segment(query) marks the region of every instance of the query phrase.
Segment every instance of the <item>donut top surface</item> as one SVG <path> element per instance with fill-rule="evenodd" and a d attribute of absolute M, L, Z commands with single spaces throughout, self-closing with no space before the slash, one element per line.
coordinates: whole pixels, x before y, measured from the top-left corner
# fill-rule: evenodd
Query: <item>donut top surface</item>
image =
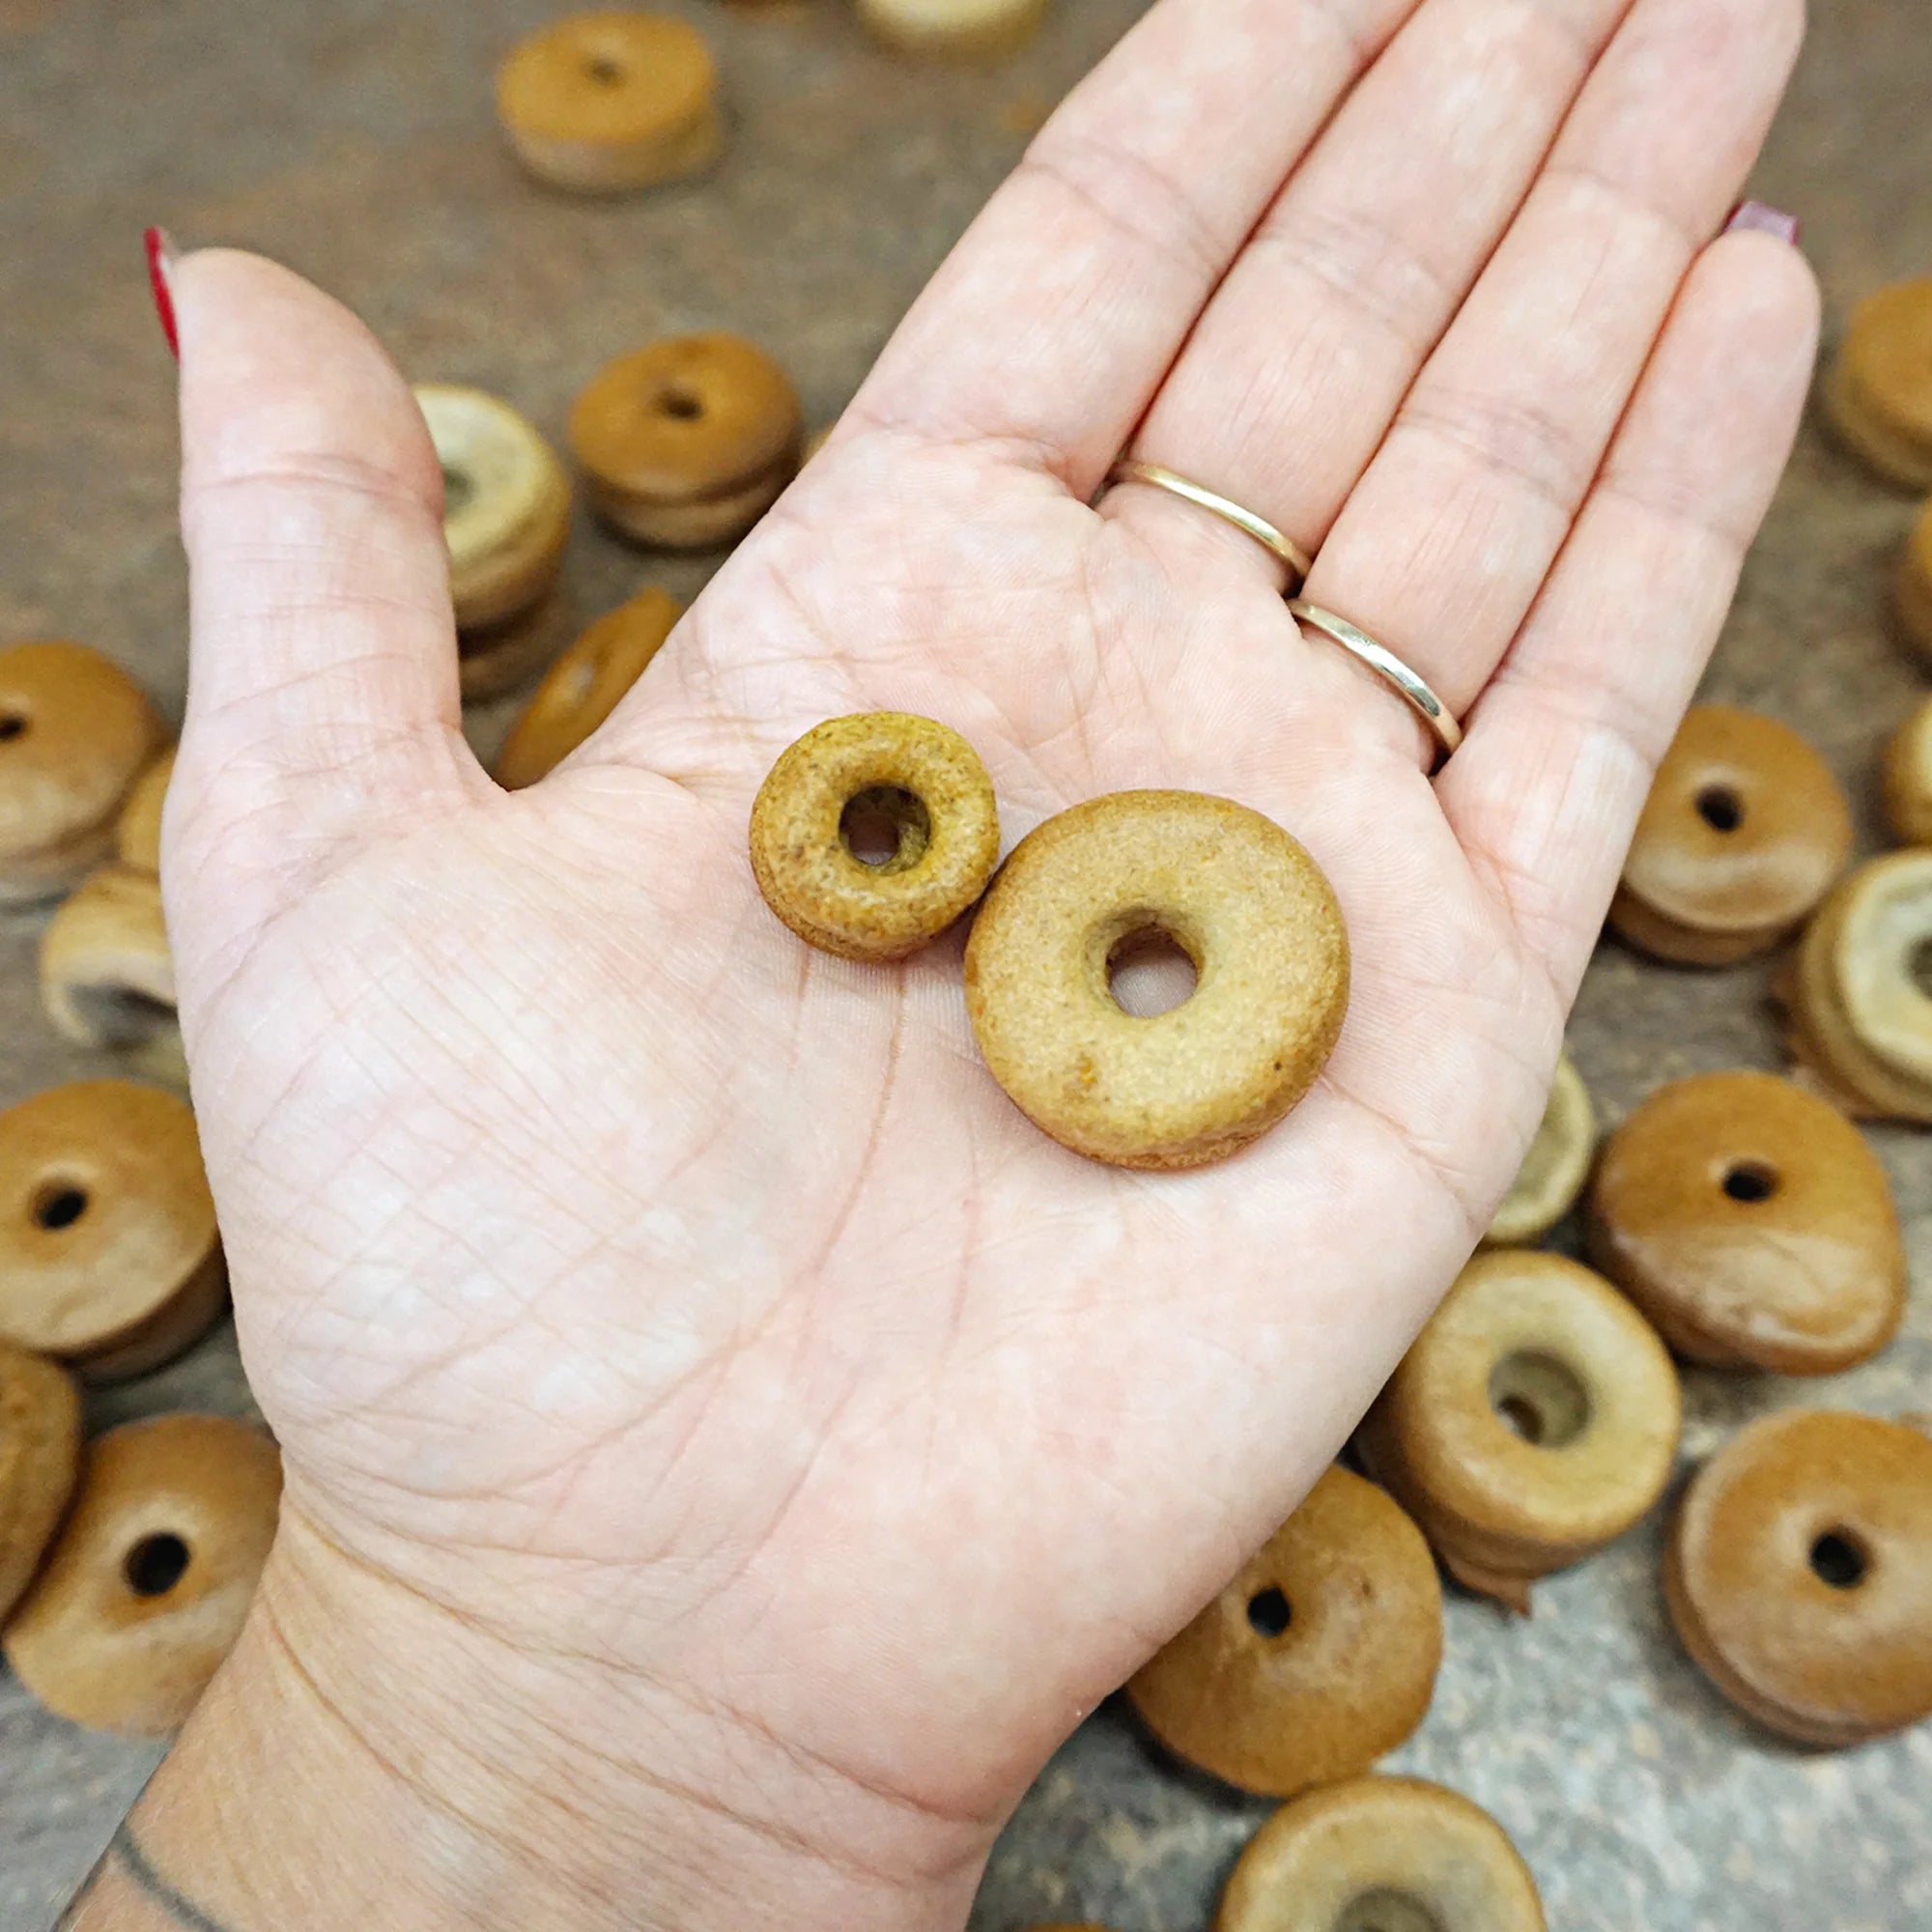
<path fill-rule="evenodd" d="M 72 1492 L 80 1451 L 80 1402 L 73 1382 L 56 1364 L 0 1343 L 0 1619 L 4 1619 L 29 1581 Z"/>
<path fill-rule="evenodd" d="M 513 406 L 482 390 L 454 384 L 421 384 L 412 390 L 428 427 L 444 475 L 444 531 L 456 578 L 533 526 L 551 525 L 560 512 L 567 517 L 567 484 L 557 460 L 539 431 Z"/>
<path fill-rule="evenodd" d="M 1868 406 L 1882 409 L 1889 428 L 1923 442 L 1932 461 L 1932 277 L 1897 283 L 1878 291 L 1860 303 L 1852 315 L 1841 353 L 1845 372 Z"/>
<path fill-rule="evenodd" d="M 1915 1083 L 1932 1083 L 1932 850 L 1917 849 L 1882 856 L 1863 865 L 1844 881 L 1830 908 L 1831 923 L 1821 923 L 1821 933 L 1830 933 L 1836 986 L 1846 1020 L 1861 1043 L 1895 1073 Z"/>
<path fill-rule="evenodd" d="M 1574 1205 L 1587 1179 L 1597 1136 L 1595 1108 L 1580 1075 L 1566 1050 L 1559 1055 L 1543 1119 L 1512 1186 L 1495 1212 L 1485 1237 L 1487 1243 L 1509 1245 L 1531 1241 L 1548 1232 Z"/>
<path fill-rule="evenodd" d="M 1769 717 L 1721 705 L 1693 707 L 1661 764 L 1636 829 L 1623 875 L 1624 890 L 1672 922 L 1705 931 L 1748 932 L 1798 921 L 1823 896 L 1850 854 L 1853 831 L 1848 802 L 1828 765 L 1799 734 Z"/>
<path fill-rule="evenodd" d="M 502 118 L 521 132 L 535 139 L 622 147 L 672 136 L 705 112 L 717 90 L 714 56 L 697 31 L 681 19 L 642 13 L 611 11 L 571 16 L 530 36 L 510 52 L 497 73 L 497 101 Z"/>

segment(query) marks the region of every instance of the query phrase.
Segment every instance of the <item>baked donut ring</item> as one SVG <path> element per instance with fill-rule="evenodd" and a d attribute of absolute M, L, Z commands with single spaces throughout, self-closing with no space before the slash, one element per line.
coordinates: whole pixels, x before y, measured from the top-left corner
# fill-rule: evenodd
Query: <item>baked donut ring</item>
<path fill-rule="evenodd" d="M 1308 1091 L 1333 1049 L 1348 1006 L 1350 956 L 1343 918 L 1327 880 L 1306 851 L 1272 820 L 1229 800 L 1178 790 L 1118 792 L 1072 808 L 1035 829 L 1009 856 L 977 914 L 965 959 L 967 1009 L 985 1064 L 1008 1094 L 1047 1135 L 1087 1157 L 1118 1166 L 1163 1169 L 1199 1166 L 1227 1157 L 1278 1122 Z M 1110 969 L 1153 935 L 1177 945 L 1193 963 L 1198 983 L 1181 1005 L 1151 1018 L 1128 1014 L 1110 991 Z"/>
<path fill-rule="evenodd" d="M 80 1405 L 73 1383 L 56 1365 L 0 1343 L 0 1620 L 4 1620 L 28 1586 L 64 1513 L 74 1487 L 80 1452 Z"/>
<path fill-rule="evenodd" d="M 1627 1293 L 1680 1355 L 1716 1368 L 1759 1368 L 1796 1376 L 1833 1374 L 1872 1356 L 1894 1338 L 1903 1315 L 1908 1279 L 1901 1229 L 1885 1169 L 1858 1130 L 1829 1102 L 1772 1073 L 1738 1071 L 1690 1077 L 1660 1089 L 1636 1109 L 1605 1142 L 1589 1202 L 1588 1241 L 1594 1263 Z"/>
<path fill-rule="evenodd" d="M 75 1504 L 37 1581 L 5 1631 L 5 1655 L 22 1683 L 50 1711 L 83 1726 L 132 1735 L 165 1736 L 185 1720 L 240 1634 L 276 1530 L 281 1484 L 279 1452 L 260 1430 L 213 1415 L 170 1414 L 115 1428 L 88 1446 Z"/>
<path fill-rule="evenodd" d="M 1240 1789 L 1281 1797 L 1361 1772 L 1414 1732 L 1430 1707 L 1442 1648 L 1441 1591 L 1427 1544 L 1402 1509 L 1377 1486 L 1336 1465 L 1324 1472 L 1296 1512 L 1217 1597 L 1128 1682 L 1128 1697 L 1156 1738 L 1177 1755 Z"/>
<path fill-rule="evenodd" d="M 1229 1879 L 1213 1925 L 1213 1932 L 1546 1932 L 1545 1917 L 1533 1877 L 1495 1820 L 1469 1801 L 1440 1786 L 1408 1778 L 1368 1776 L 1308 1793 L 1286 1805 L 1266 1822 L 1245 1849 Z"/>
<path fill-rule="evenodd" d="M 1695 1476 L 1684 1495 L 1665 1554 L 1663 1588 L 1672 1620 L 1689 1654 L 1726 1698 L 1776 1733 L 1811 1745 L 1839 1748 L 1901 1729 L 1932 1715 L 1932 1439 L 1916 1429 L 1858 1414 L 1796 1410 L 1766 1416 L 1748 1425 Z"/>
<path fill-rule="evenodd" d="M 1932 663 L 1932 502 L 1915 527 L 1900 560 L 1895 590 L 1895 611 L 1903 639 L 1921 659 Z"/>
<path fill-rule="evenodd" d="M 56 1030 L 78 1044 L 126 1053 L 148 1074 L 185 1084 L 186 1072 L 175 1002 L 175 984 L 157 876 L 119 863 L 98 868 L 56 911 L 42 936 L 40 980 L 43 1006 Z"/>
<path fill-rule="evenodd" d="M 619 357 L 600 372 L 578 397 L 570 417 L 570 439 L 594 508 L 619 532 L 648 546 L 680 550 L 711 548 L 742 536 L 780 495 L 796 470 L 804 429 L 800 403 L 786 374 L 755 345 L 732 335 L 712 333 L 662 340 Z"/>
<path fill-rule="evenodd" d="M 876 40 L 895 52 L 915 58 L 972 61 L 996 59 L 1019 50 L 1036 37 L 1046 13 L 1046 0 L 858 0 L 858 18 Z"/>
<path fill-rule="evenodd" d="M 528 36 L 515 47 L 499 68 L 496 89 L 499 118 L 525 168 L 546 185 L 580 193 L 620 192 L 697 175 L 715 163 L 724 147 L 716 65 L 703 38 L 682 19 L 633 12 L 605 12 L 567 18 Z"/>
<path fill-rule="evenodd" d="M 1885 480 L 1913 491 L 1932 490 L 1932 278 L 1885 287 L 1861 302 L 1853 313 L 1842 347 L 1823 390 L 1826 412 L 1846 444 Z"/>
<path fill-rule="evenodd" d="M 682 607 L 664 591 L 651 588 L 594 621 L 555 661 L 505 740 L 495 766 L 497 782 L 512 790 L 542 779 L 604 723 L 655 656 L 682 615 Z"/>
<path fill-rule="evenodd" d="M 160 871 L 160 844 L 166 793 L 172 780 L 178 748 L 169 746 L 142 773 L 128 793 L 116 828 L 116 855 L 123 866 L 153 874 Z"/>
<path fill-rule="evenodd" d="M 1845 865 L 1854 838 L 1849 803 L 1829 767 L 1800 735 L 1767 716 L 1706 704 L 1690 710 L 1660 766 L 1638 824 L 1609 915 L 1609 925 L 1633 946 L 1669 962 L 1712 967 L 1733 963 L 1776 945 L 1812 911 Z"/>
<path fill-rule="evenodd" d="M 104 656 L 79 643 L 56 640 L 21 643 L 0 649 L 0 905 L 31 902 L 62 894 L 109 853 L 123 799 L 163 737 L 159 719 L 144 693 Z"/>
<path fill-rule="evenodd" d="M 1596 1117 L 1590 1095 L 1567 1050 L 1560 1053 L 1542 1122 L 1507 1196 L 1497 1209 L 1484 1239 L 1487 1245 L 1513 1246 L 1528 1244 L 1541 1238 L 1570 1211 L 1585 1185 L 1596 1144 Z"/>
<path fill-rule="evenodd" d="M 1609 1284 L 1563 1256 L 1536 1251 L 1492 1251 L 1471 1260 L 1370 1411 L 1357 1439 L 1366 1465 L 1408 1510 L 1453 1577 L 1527 1615 L 1532 1581 L 1580 1559 L 1625 1533 L 1658 1502 L 1669 1480 L 1682 1421 L 1677 1373 L 1657 1334 Z"/>
<path fill-rule="evenodd" d="M 781 753 L 756 794 L 751 818 L 750 854 L 759 891 L 776 916 L 810 945 L 839 956 L 877 962 L 903 958 L 944 932 L 980 896 L 998 860 L 1000 834 L 992 784 L 981 763 L 965 740 L 943 724 L 899 713 L 878 712 L 830 720 L 808 732 Z M 870 834 L 877 834 L 880 856 L 875 862 L 861 855 Z"/>
<path fill-rule="evenodd" d="M 68 1361 L 89 1381 L 115 1379 L 143 1373 L 183 1351 L 204 1333 L 224 1307 L 226 1273 L 192 1115 L 185 1102 L 156 1089 L 120 1080 L 96 1080 L 50 1089 L 0 1114 L 0 1339 Z"/>

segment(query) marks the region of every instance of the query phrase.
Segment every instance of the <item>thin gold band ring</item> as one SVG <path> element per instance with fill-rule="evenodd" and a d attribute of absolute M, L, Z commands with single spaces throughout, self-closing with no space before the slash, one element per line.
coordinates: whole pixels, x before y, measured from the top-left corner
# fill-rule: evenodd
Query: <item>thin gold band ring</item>
<path fill-rule="evenodd" d="M 1463 728 L 1430 686 L 1404 663 L 1352 623 L 1335 613 L 1298 598 L 1288 599 L 1288 609 L 1294 618 L 1351 653 L 1390 685 L 1422 719 L 1434 735 L 1444 757 L 1454 753 L 1463 741 Z"/>
<path fill-rule="evenodd" d="M 1288 568 L 1291 574 L 1290 592 L 1298 588 L 1313 567 L 1309 554 L 1274 526 L 1244 507 L 1159 465 L 1124 459 L 1115 465 L 1108 477 L 1108 483 L 1138 482 L 1165 491 L 1217 516 L 1260 544 Z"/>

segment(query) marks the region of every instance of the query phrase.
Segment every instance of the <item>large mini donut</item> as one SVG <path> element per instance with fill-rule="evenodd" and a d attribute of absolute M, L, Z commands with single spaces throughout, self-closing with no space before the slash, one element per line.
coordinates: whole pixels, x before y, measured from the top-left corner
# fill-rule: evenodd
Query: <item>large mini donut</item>
<path fill-rule="evenodd" d="M 149 764 L 127 794 L 116 826 L 116 855 L 122 866 L 153 874 L 159 874 L 163 811 L 177 755 L 176 748 L 170 746 Z"/>
<path fill-rule="evenodd" d="M 676 549 L 704 548 L 740 536 L 776 498 L 796 469 L 804 424 L 798 398 L 784 372 L 753 344 L 728 334 L 712 333 L 663 340 L 615 359 L 594 378 L 573 405 L 569 435 L 594 507 L 621 532 L 648 545 Z"/>
<path fill-rule="evenodd" d="M 145 695 L 109 660 L 85 645 L 45 640 L 0 648 L 0 905 L 35 901 L 66 891 L 110 851 L 121 803 L 162 738 L 160 721 Z"/>
<path fill-rule="evenodd" d="M 951 60 L 981 60 L 999 58 L 1017 50 L 1036 38 L 1046 11 L 1047 0 L 858 0 L 859 20 L 878 41 L 895 51 L 917 58 Z"/>
<path fill-rule="evenodd" d="M 1173 1752 L 1233 1785 L 1284 1798 L 1313 1785 L 1358 1774 L 1411 1734 L 1429 1710 L 1443 1642 L 1440 1588 L 1426 1542 L 1401 1508 L 1377 1486 L 1338 1466 L 1326 1471 L 1294 1514 L 1215 1600 L 1133 1677 L 1127 1692 L 1149 1728 Z"/>
<path fill-rule="evenodd" d="M 1638 1107 L 1605 1142 L 1587 1213 L 1590 1252 L 1598 1266 L 1628 1293 L 1680 1355 L 1712 1366 L 1763 1368 L 1789 1375 L 1831 1374 L 1868 1358 L 1893 1339 L 1902 1318 L 1908 1275 L 1900 1227 L 1885 1169 L 1858 1130 L 1829 1102 L 1773 1074 L 1740 1070 L 1693 1077 L 1662 1088 Z"/>
<path fill-rule="evenodd" d="M 5 1655 L 25 1687 L 55 1714 L 87 1727 L 136 1735 L 163 1736 L 183 1723 L 240 1634 L 275 1533 L 281 1485 L 280 1458 L 262 1432 L 221 1416 L 174 1414 L 122 1426 L 88 1446 L 75 1504 L 37 1581 L 5 1631 Z"/>
<path fill-rule="evenodd" d="M 1556 1254 L 1495 1250 L 1473 1259 L 1382 1392 L 1358 1436 L 1365 1462 L 1411 1514 L 1453 1576 L 1526 1613 L 1531 1582 L 1615 1540 L 1654 1507 L 1669 1480 L 1682 1419 L 1678 1378 L 1664 1346 L 1635 1309 L 1596 1274 Z"/>
<path fill-rule="evenodd" d="M 723 147 L 716 64 L 702 37 L 682 19 L 632 12 L 608 12 L 566 18 L 526 38 L 504 59 L 497 84 L 498 115 L 520 158 L 534 177 L 551 185 L 584 193 L 623 191 L 695 175 L 713 165 Z"/>
<path fill-rule="evenodd" d="M 1225 1158 L 1277 1122 L 1304 1094 L 1330 1055 L 1348 1008 L 1350 954 L 1342 915 L 1326 879 L 1306 851 L 1272 820 L 1228 800 L 1185 791 L 1122 791 L 1076 807 L 1036 828 L 1009 856 L 977 916 L 966 954 L 966 1004 L 980 1050 L 995 1078 L 1025 1114 L 1058 1142 L 1091 1158 L 1131 1168 L 1187 1168 Z M 1179 947 L 1192 960 L 1198 983 L 1181 1005 L 1151 1018 L 1127 1014 L 1110 992 L 1110 965 L 1153 934 Z"/>
<path fill-rule="evenodd" d="M 55 1087 L 0 1114 L 0 1339 L 69 1361 L 90 1381 L 141 1374 L 179 1353 L 206 1331 L 225 1304 L 225 1268 L 192 1116 L 185 1103 L 166 1092 L 122 1080 L 96 1080 Z"/>
<path fill-rule="evenodd" d="M 839 956 L 873 961 L 901 959 L 938 936 L 980 896 L 997 862 L 1000 837 L 992 785 L 979 757 L 957 733 L 929 720 L 883 711 L 832 720 L 806 733 L 781 754 L 758 791 L 751 816 L 750 854 L 758 888 L 773 912 L 807 943 Z M 877 862 L 860 856 L 868 828 L 881 836 Z"/>
<path fill-rule="evenodd" d="M 1917 524 L 1901 558 L 1895 585 L 1895 609 L 1902 636 L 1918 655 L 1932 663 L 1932 502 Z"/>
<path fill-rule="evenodd" d="M 112 863 L 96 870 L 57 910 L 42 935 L 40 980 L 43 1007 L 58 1032 L 79 1044 L 127 1054 L 148 1074 L 180 1082 L 186 1078 L 158 877 L 126 865 Z"/>
<path fill-rule="evenodd" d="M 1543 1120 L 1507 1196 L 1498 1208 L 1484 1237 L 1487 1244 L 1511 1247 L 1538 1240 L 1568 1213 L 1579 1196 L 1587 1179 L 1596 1144 L 1596 1116 L 1589 1093 L 1566 1049 L 1559 1056 Z"/>
<path fill-rule="evenodd" d="M 503 743 L 495 767 L 497 781 L 511 790 L 534 783 L 587 739 L 609 717 L 662 646 L 682 615 L 682 606 L 660 589 L 641 593 L 591 624 L 554 664 Z"/>
<path fill-rule="evenodd" d="M 1842 347 L 1823 391 L 1828 414 L 1849 446 L 1885 479 L 1916 492 L 1932 489 L 1932 278 L 1885 287 L 1860 304 L 1853 314 Z"/>
<path fill-rule="evenodd" d="M 80 1451 L 80 1405 L 73 1383 L 56 1364 L 0 1343 L 0 1621 L 8 1615 L 30 1582 L 72 1494 Z"/>
<path fill-rule="evenodd" d="M 1774 946 L 1803 921 L 1823 897 L 1850 856 L 1853 829 L 1848 802 L 1828 766 L 1800 735 L 1769 717 L 1707 704 L 1691 709 L 1659 768 L 1636 830 L 1609 916 L 1610 925 L 1634 947 L 1675 963 L 1711 966 L 1732 963 Z"/>
<path fill-rule="evenodd" d="M 1697 1474 L 1686 1492 L 1666 1552 L 1663 1583 L 1672 1619 L 1689 1653 L 1725 1696 L 1769 1728 L 1804 1743 L 1839 1747 L 1904 1728 L 1932 1714 L 1932 1439 L 1915 1429 L 1858 1414 L 1786 1410 L 1749 1424 Z"/>
<path fill-rule="evenodd" d="M 1487 1812 L 1442 1786 L 1406 1778 L 1373 1776 L 1338 1783 L 1295 1799 L 1267 1821 L 1241 1854 L 1221 1899 L 1212 1932 L 1546 1932 L 1546 1920 L 1534 1880 L 1504 1832 Z"/>

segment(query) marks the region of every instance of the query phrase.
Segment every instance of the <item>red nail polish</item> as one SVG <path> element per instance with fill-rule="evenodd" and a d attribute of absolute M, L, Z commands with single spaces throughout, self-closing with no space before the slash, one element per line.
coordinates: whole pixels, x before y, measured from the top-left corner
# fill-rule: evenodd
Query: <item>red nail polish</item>
<path fill-rule="evenodd" d="M 156 311 L 171 354 L 179 360 L 180 351 L 172 285 L 172 273 L 176 253 L 170 238 L 159 227 L 150 227 L 145 231 L 144 240 L 150 283 Z"/>
<path fill-rule="evenodd" d="M 1769 234 L 1795 247 L 1800 240 L 1801 224 L 1798 218 L 1762 202 L 1746 199 L 1732 211 L 1723 227 L 1722 233 L 1752 232 Z"/>

